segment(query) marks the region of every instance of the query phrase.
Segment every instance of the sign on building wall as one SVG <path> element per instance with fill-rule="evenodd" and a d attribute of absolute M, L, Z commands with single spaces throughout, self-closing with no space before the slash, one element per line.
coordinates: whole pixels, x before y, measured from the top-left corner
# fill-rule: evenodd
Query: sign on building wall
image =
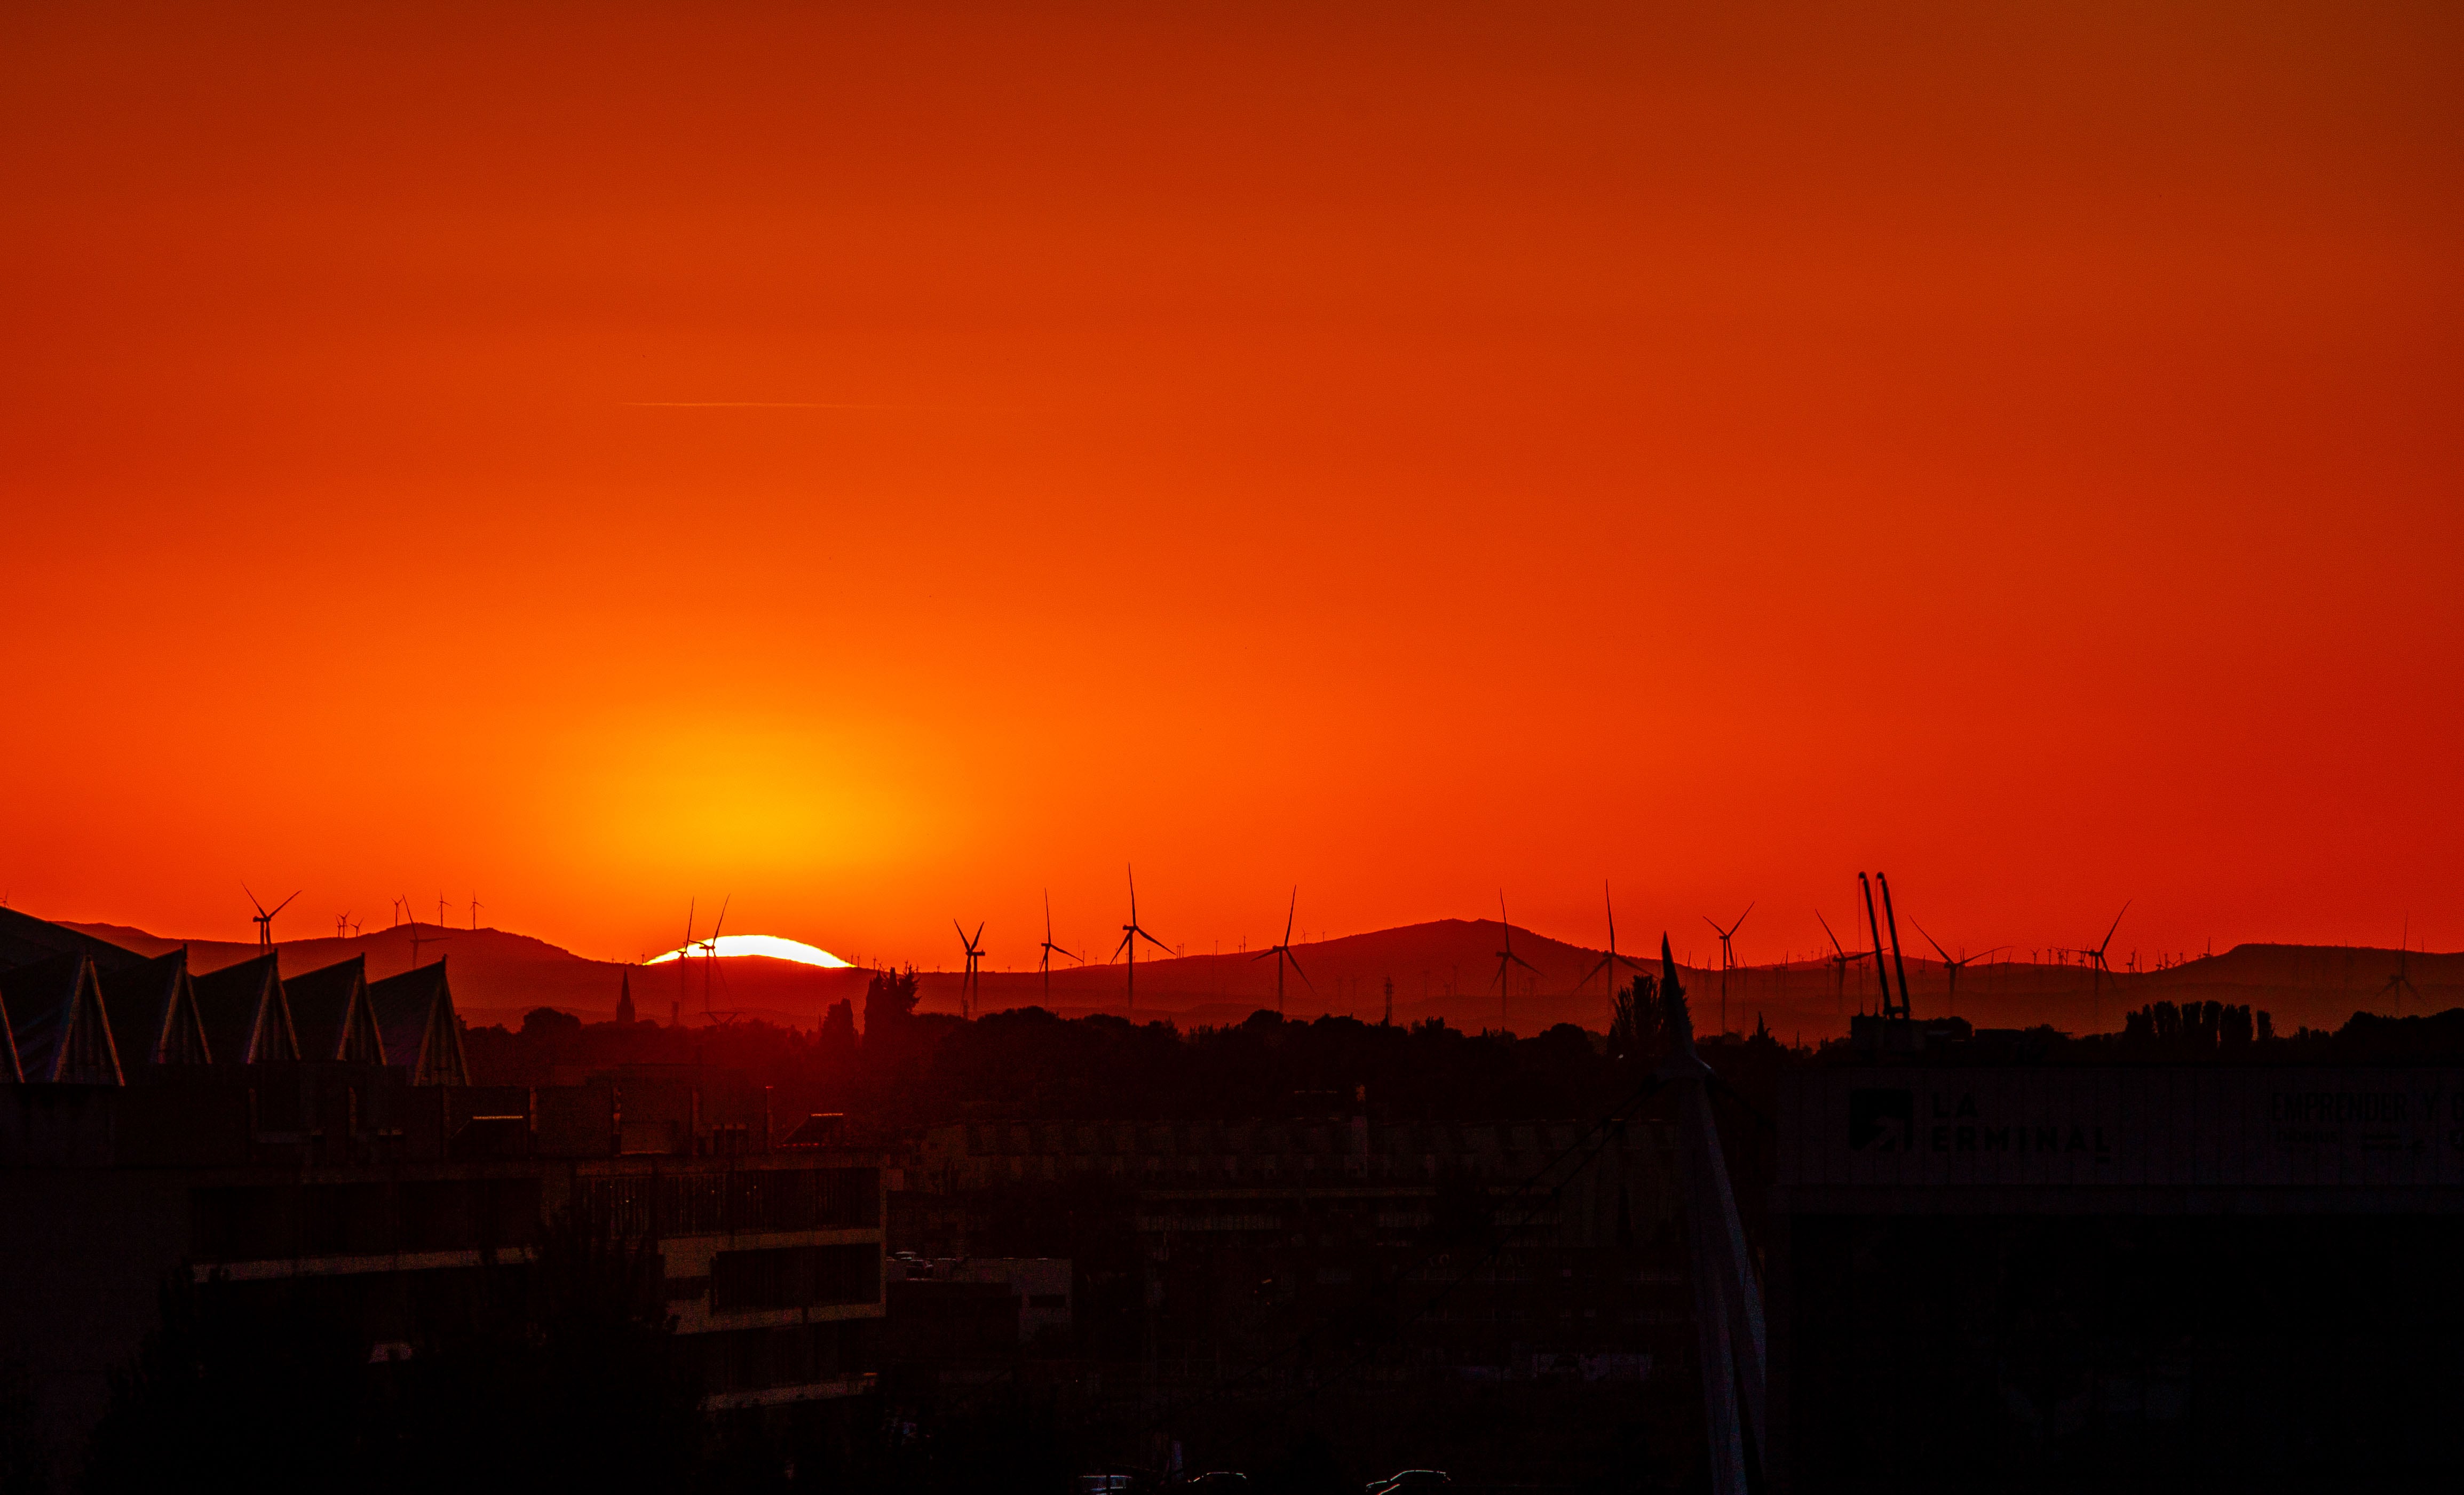
<path fill-rule="evenodd" d="M 2255 1066 L 2000 1069 L 1908 1066 L 1828 1070 L 1788 1077 L 1781 1094 L 1779 1180 L 1781 1187 L 2034 1186 L 2402 1186 L 2464 1184 L 2464 1068 L 2279 1068 Z"/>

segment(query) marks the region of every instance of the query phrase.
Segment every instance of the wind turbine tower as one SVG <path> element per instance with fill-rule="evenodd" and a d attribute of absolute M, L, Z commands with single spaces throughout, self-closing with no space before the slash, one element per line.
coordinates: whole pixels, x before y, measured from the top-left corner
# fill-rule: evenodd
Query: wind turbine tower
<path fill-rule="evenodd" d="M 2101 981 L 2112 976 L 2106 953 L 2122 920 L 2134 900 L 2126 900 L 2099 947 L 2072 952 L 2081 956 L 2091 970 L 2092 1014 L 2092 1027 L 2101 1025 Z"/>
<path fill-rule="evenodd" d="M 1613 902 L 1609 892 L 1609 886 L 1604 880 L 1604 901 L 1607 912 L 1607 953 L 1578 983 L 1578 989 L 1595 977 L 1606 972 L 1608 977 L 1608 996 L 1615 999 L 1617 969 L 1620 964 L 1639 972 L 1647 970 L 1641 963 L 1619 955 L 1617 950 Z"/>
<path fill-rule="evenodd" d="M 1287 933 L 1282 941 L 1254 956 L 1252 959 L 1263 959 L 1271 956 L 1277 959 L 1277 1015 L 1282 1016 L 1286 1011 L 1284 972 L 1287 961 L 1299 974 L 1313 994 L 1314 987 L 1291 949 L 1292 929 L 1296 912 L 1297 890 L 1295 885 L 1287 912 Z"/>
<path fill-rule="evenodd" d="M 2396 994 L 2398 1006 L 2401 1007 L 2404 997 L 2409 996 L 2416 1001 L 2422 1000 L 2420 995 L 2409 977 L 2409 915 L 2407 915 L 2399 948 L 2399 960 L 2396 972 L 2382 988 L 2380 994 L 2383 999 L 2389 993 Z"/>
<path fill-rule="evenodd" d="M 271 935 L 271 923 L 277 914 L 298 896 L 297 890 L 269 911 L 254 897 L 253 892 L 242 884 L 257 912 L 252 916 L 258 929 L 258 944 L 261 949 L 271 949 L 274 944 Z"/>
<path fill-rule="evenodd" d="M 971 1019 L 979 995 L 979 967 L 983 953 L 979 942 L 984 924 L 980 921 L 975 935 L 971 938 L 954 917 L 954 928 L 960 937 L 965 956 L 961 991 L 961 1019 Z"/>
<path fill-rule="evenodd" d="M 1129 961 L 1126 976 L 1126 1006 L 1129 1011 L 1134 1011 L 1134 972 L 1136 941 L 1142 938 L 1169 955 L 1170 948 L 1140 926 L 1137 916 L 1135 902 L 1133 866 L 1129 868 L 1130 919 L 1122 928 L 1124 936 L 1113 956 L 1119 959 L 1125 951 Z"/>
<path fill-rule="evenodd" d="M 1056 952 L 1083 964 L 1083 959 L 1056 944 L 1053 939 L 1048 890 L 1045 893 L 1046 920 L 1045 934 L 1040 948 L 1040 967 L 1043 978 L 1045 1006 L 1049 1010 L 1051 1001 L 1049 978 L 1051 957 Z"/>
<path fill-rule="evenodd" d="M 721 912 L 714 924 L 711 934 L 700 945 L 704 954 L 705 992 L 705 1020 L 715 1022 L 717 1018 L 713 1000 L 715 986 L 719 978 L 719 942 L 725 915 L 732 902 L 732 893 L 723 897 Z"/>
<path fill-rule="evenodd" d="M 1720 941 L 1722 954 L 1721 979 L 1721 1033 L 1726 1034 L 1728 1029 L 1727 1011 L 1727 1001 L 1728 974 L 1736 965 L 1732 943 L 1733 935 L 1749 914 L 1754 904 L 1750 901 L 1749 907 L 1734 923 L 1724 929 L 1706 915 L 1704 921 L 1715 930 Z"/>
<path fill-rule="evenodd" d="M 1834 964 L 1837 977 L 1837 1000 L 1838 1015 L 1844 1018 L 1844 989 L 1847 971 L 1852 964 L 1870 958 L 1871 953 L 1862 951 L 1851 954 L 1845 951 L 1827 923 L 1827 919 L 1817 911 L 1817 917 L 1834 948 L 1834 955 L 1827 958 Z"/>
<path fill-rule="evenodd" d="M 697 899 L 690 899 L 687 928 L 682 942 L 678 948 L 677 962 L 679 973 L 679 988 L 675 1011 L 671 1013 L 671 1021 L 680 1010 L 682 1000 L 689 997 L 689 974 L 695 946 L 693 936 L 694 917 L 697 907 Z"/>
<path fill-rule="evenodd" d="M 1507 1005 L 1509 967 L 1519 966 L 1538 977 L 1537 969 L 1511 951 L 1511 926 L 1507 917 L 1506 902 L 1501 889 L 1500 896 L 1503 947 L 1496 955 L 1499 964 L 1496 979 L 1501 999 L 1501 1030 L 1508 1025 Z"/>
<path fill-rule="evenodd" d="M 1956 960 L 1950 957 L 1943 946 L 1922 928 L 1921 924 L 1915 924 L 1921 934 L 1937 952 L 1946 969 L 1947 980 L 1947 1000 L 1950 1014 L 1955 1016 L 1956 981 L 1960 973 L 1969 964 L 1995 954 L 2003 947 L 1997 947 L 1973 956 L 1965 955 Z"/>

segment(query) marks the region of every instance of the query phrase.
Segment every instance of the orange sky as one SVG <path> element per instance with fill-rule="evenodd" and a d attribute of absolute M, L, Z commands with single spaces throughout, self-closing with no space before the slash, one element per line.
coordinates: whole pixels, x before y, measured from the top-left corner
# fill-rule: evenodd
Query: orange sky
<path fill-rule="evenodd" d="M 292 934 L 442 891 L 495 922 L 612 957 L 673 944 L 688 897 L 736 899 L 730 924 L 861 955 L 951 961 L 950 915 L 984 920 L 994 965 L 1029 964 L 1046 885 L 1066 941 L 1104 944 L 1133 858 L 1149 926 L 1195 952 L 1269 931 L 1294 881 L 1309 930 L 1485 913 L 1503 884 L 1520 924 L 1595 942 L 1600 879 L 1617 880 L 1626 941 L 1759 901 L 1741 956 L 1808 950 L 1869 866 L 1947 942 L 2086 943 L 2134 896 L 2116 954 L 2277 938 L 2464 946 L 2464 523 L 2463 11 L 2453 7 L 1989 6 L 1682 16 L 1654 7 L 1338 6 L 307 8 L 190 11 L 16 7 L 2 22 L 0 476 L 10 525 L 0 882 L 18 908 L 228 938 L 248 933 L 240 884 L 302 895 Z"/>

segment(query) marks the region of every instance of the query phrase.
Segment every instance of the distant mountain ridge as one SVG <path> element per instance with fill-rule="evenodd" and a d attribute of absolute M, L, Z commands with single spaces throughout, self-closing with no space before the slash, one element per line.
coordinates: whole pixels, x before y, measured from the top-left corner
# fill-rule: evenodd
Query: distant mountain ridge
<path fill-rule="evenodd" d="M 2427 1012 L 2464 1004 L 2464 955 L 2248 943 L 2160 972 L 2124 973 L 2093 981 L 2085 967 L 2020 962 L 1970 965 L 1952 986 L 1942 961 L 1903 955 L 1919 1017 L 1954 1012 L 1984 1027 L 2051 1024 L 2073 1032 L 2118 1029 L 2123 1012 L 2153 1000 L 2242 1002 L 2272 1012 L 2277 1028 L 2340 1025 L 2353 1011 Z M 1507 932 L 1496 920 L 1444 919 L 1295 945 L 1299 974 L 1287 971 L 1285 1011 L 1295 1019 L 1340 1013 L 1375 1022 L 1386 1017 L 1389 979 L 1397 1022 L 1440 1018 L 1462 1029 L 1507 1027 L 1529 1034 L 1563 1022 L 1600 1031 L 1609 1022 L 1609 988 L 1594 973 L 1603 953 L 1513 927 L 1514 965 L 1502 994 L 1496 977 Z M 417 925 L 420 962 L 446 957 L 458 1006 L 473 1025 L 517 1022 L 524 1011 L 545 1005 L 596 1021 L 611 1016 L 627 982 L 642 1020 L 694 1022 L 728 1013 L 810 1027 L 834 1000 L 852 1000 L 860 1014 L 869 970 L 826 970 L 753 956 L 647 966 L 589 959 L 536 937 L 494 929 L 461 930 Z M 1132 1009 L 1125 964 L 1068 965 L 1045 977 L 1032 969 L 982 973 L 982 1010 L 1046 1004 L 1069 1016 L 1099 1012 L 1195 1025 L 1235 1022 L 1275 1003 L 1275 960 L 1258 951 L 1236 951 L 1138 961 Z M 1838 1034 L 1847 1014 L 1875 1001 L 1869 960 L 1842 973 L 1824 960 L 1744 967 L 1723 978 L 1717 970 L 1680 968 L 1700 1028 L 1751 1031 L 1758 1019 L 1783 1039 Z M 282 971 L 293 976 L 364 954 L 372 979 L 410 967 L 411 925 L 349 937 L 278 941 Z M 174 939 L 124 925 L 88 921 L 69 927 L 148 956 L 186 944 L 200 973 L 256 955 L 253 942 Z M 920 1011 L 957 1012 L 961 982 L 956 971 L 922 974 Z M 2390 981 L 2401 965 L 2420 1000 L 2398 1001 Z M 1651 950 L 1620 953 L 1657 972 L 1656 936 Z"/>

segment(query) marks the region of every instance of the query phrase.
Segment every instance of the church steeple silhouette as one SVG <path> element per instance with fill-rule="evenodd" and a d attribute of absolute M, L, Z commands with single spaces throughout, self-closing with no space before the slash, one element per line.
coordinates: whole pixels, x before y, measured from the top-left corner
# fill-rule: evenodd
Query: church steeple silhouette
<path fill-rule="evenodd" d="M 629 991 L 629 970 L 621 974 L 620 999 L 617 1005 L 616 1020 L 619 1024 L 630 1025 L 636 1021 L 635 1006 Z"/>

